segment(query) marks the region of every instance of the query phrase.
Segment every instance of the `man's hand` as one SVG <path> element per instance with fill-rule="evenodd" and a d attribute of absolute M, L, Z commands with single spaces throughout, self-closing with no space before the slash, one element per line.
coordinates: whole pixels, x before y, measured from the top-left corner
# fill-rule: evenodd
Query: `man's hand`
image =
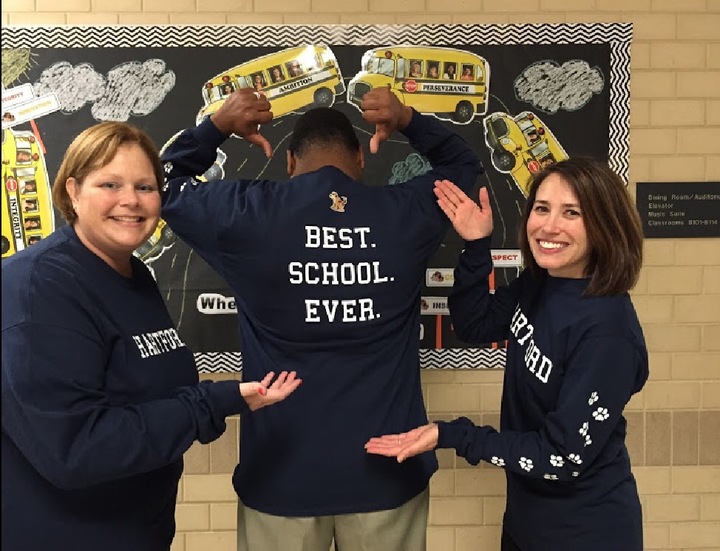
<path fill-rule="evenodd" d="M 265 137 L 259 131 L 260 126 L 269 123 L 273 117 L 270 103 L 265 96 L 250 89 L 237 89 L 228 96 L 219 110 L 210 116 L 211 120 L 220 131 L 227 136 L 234 134 L 259 147 L 264 151 L 267 157 L 272 157 L 272 147 Z"/>
<path fill-rule="evenodd" d="M 370 141 L 369 147 L 371 153 L 377 153 L 380 144 L 388 139 L 395 130 L 403 130 L 410 122 L 412 118 L 412 109 L 402 104 L 395 94 L 387 87 L 380 87 L 371 90 L 363 96 L 360 105 L 363 112 L 363 117 L 366 122 L 375 125 L 376 130 Z"/>
<path fill-rule="evenodd" d="M 302 380 L 296 377 L 296 371 L 290 372 L 283 371 L 273 383 L 274 372 L 269 372 L 261 382 L 248 382 L 239 384 L 239 388 L 241 395 L 245 400 L 252 412 L 256 410 L 283 400 L 301 385 Z"/>

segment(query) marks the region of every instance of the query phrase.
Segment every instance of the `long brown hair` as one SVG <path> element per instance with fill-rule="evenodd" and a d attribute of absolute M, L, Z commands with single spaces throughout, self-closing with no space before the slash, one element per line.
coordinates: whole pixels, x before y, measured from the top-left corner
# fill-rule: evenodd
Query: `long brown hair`
<path fill-rule="evenodd" d="M 81 185 L 88 174 L 107 165 L 112 161 L 121 145 L 136 144 L 145 152 L 153 167 L 158 189 L 162 185 L 164 177 L 157 147 L 144 131 L 128 123 L 110 121 L 99 123 L 84 130 L 73 140 L 66 151 L 53 185 L 53 203 L 67 223 L 72 225 L 78 217 L 72 205 L 72 201 L 66 188 L 67 180 L 72 177 Z"/>
<path fill-rule="evenodd" d="M 628 291 L 637 283 L 642 263 L 643 232 L 639 215 L 623 181 L 609 167 L 607 163 L 592 159 L 579 157 L 566 160 L 550 165 L 534 176 L 523 215 L 519 236 L 519 242 L 526 266 L 537 274 L 546 271 L 538 265 L 530 250 L 526 227 L 533 208 L 538 188 L 549 175 L 556 174 L 561 177 L 570 185 L 578 199 L 587 236 L 590 253 L 585 275 L 592 278 L 585 294 L 589 296 L 618 295 Z"/>

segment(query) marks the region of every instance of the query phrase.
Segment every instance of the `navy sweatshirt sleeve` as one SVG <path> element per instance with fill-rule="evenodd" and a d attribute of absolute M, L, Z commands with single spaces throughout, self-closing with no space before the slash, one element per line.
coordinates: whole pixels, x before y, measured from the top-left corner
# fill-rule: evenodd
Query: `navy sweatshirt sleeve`
<path fill-rule="evenodd" d="M 200 253 L 216 272 L 223 274 L 219 259 L 218 227 L 224 221 L 233 219 L 232 214 L 244 211 L 248 206 L 245 192 L 251 187 L 262 185 L 261 181 L 249 180 L 201 182 L 195 175 L 202 174 L 214 163 L 218 149 L 226 139 L 208 117 L 197 127 L 183 130 L 161 155 L 166 177 L 162 198 L 162 215 L 176 233 L 191 247 Z"/>
<path fill-rule="evenodd" d="M 522 277 L 515 280 L 509 285 L 498 288 L 492 295 L 489 288 L 489 277 L 493 268 L 489 237 L 467 242 L 454 271 L 454 283 L 448 302 L 453 327 L 459 339 L 467 343 L 478 344 L 505 340 L 508 335 L 510 323 L 518 300 L 518 295 Z"/>
<path fill-rule="evenodd" d="M 247 405 L 240 395 L 237 381 L 209 382 L 179 387 L 163 392 L 147 388 L 147 395 L 165 394 L 161 397 L 121 396 L 107 394 L 107 378 L 125 370 L 109 365 L 118 358 L 109 354 L 110 343 L 104 342 L 99 328 L 104 322 L 92 315 L 93 301 L 87 292 L 88 282 L 68 277 L 64 270 L 33 269 L 34 274 L 7 272 L 4 264 L 3 289 L 2 372 L 2 427 L 27 459 L 42 476 L 60 489 L 77 489 L 150 471 L 179 460 L 196 439 L 206 444 L 224 433 L 226 416 L 247 411 Z M 159 294 L 157 304 L 146 304 L 147 310 L 133 314 L 152 319 L 156 312 L 160 320 L 169 319 Z M 153 368 L 177 371 L 181 366 L 172 366 L 169 359 Z M 191 354 L 181 355 L 184 361 L 192 361 Z M 108 285 L 97 281 L 96 286 Z"/>
<path fill-rule="evenodd" d="M 508 431 L 498 432 L 489 426 L 477 427 L 467 417 L 448 422 L 439 422 L 439 447 L 454 449 L 472 465 L 484 460 L 517 473 L 536 478 L 567 481 L 579 476 L 591 466 L 617 426 L 625 406 L 637 388 L 637 370 L 630 368 L 639 363 L 638 352 L 629 339 L 623 337 L 596 335 L 585 338 L 574 353 L 570 367 L 566 373 L 555 411 L 549 413 L 538 431 L 523 433 Z"/>

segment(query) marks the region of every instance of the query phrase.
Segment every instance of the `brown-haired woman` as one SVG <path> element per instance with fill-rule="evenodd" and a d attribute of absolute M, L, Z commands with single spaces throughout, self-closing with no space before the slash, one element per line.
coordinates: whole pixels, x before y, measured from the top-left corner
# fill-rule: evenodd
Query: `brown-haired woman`
<path fill-rule="evenodd" d="M 196 440 L 205 444 L 219 437 L 226 428 L 225 417 L 281 401 L 300 384 L 293 374 L 281 373 L 273 384 L 272 374 L 261 382 L 199 382 L 193 356 L 176 330 L 150 270 L 132 254 L 154 232 L 160 216 L 160 184 L 164 177 L 156 148 L 145 132 L 123 122 L 105 122 L 86 129 L 69 145 L 53 187 L 53 201 L 67 223 L 36 244 L 3 261 L 2 366 L 2 547 L 8 549 L 169 550 L 175 532 L 174 509 L 184 454 Z"/>
<path fill-rule="evenodd" d="M 507 502 L 503 525 L 502 550 L 609 551 L 642 551 L 641 508 L 625 442 L 626 422 L 622 411 L 632 395 L 642 388 L 648 376 L 648 358 L 642 330 L 628 294 L 637 280 L 642 262 L 642 235 L 639 217 L 621 179 L 602 161 L 574 158 L 548 166 L 534 178 L 523 217 L 520 244 L 527 269 L 509 285 L 490 293 L 492 215 L 487 189 L 481 189 L 479 206 L 449 181 L 435 183 L 438 203 L 467 243 L 455 271 L 455 284 L 448 304 L 457 336 L 470 344 L 509 340 L 501 410 L 500 432 L 489 426 L 477 426 L 466 418 L 428 424 L 407 433 L 371 439 L 365 446 L 370 453 L 406 458 L 438 447 L 451 448 L 473 465 L 483 460 L 505 469 L 507 481 Z"/>

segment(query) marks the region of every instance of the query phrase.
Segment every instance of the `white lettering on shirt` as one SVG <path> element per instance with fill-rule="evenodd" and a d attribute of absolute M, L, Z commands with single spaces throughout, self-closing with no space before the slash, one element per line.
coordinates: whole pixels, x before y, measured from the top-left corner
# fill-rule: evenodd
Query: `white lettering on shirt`
<path fill-rule="evenodd" d="M 143 359 L 165 353 L 178 348 L 186 346 L 179 337 L 175 328 L 169 328 L 163 330 L 135 335 L 132 338 L 138 348 L 140 355 Z"/>
<path fill-rule="evenodd" d="M 316 286 L 339 286 L 348 287 L 377 285 L 394 281 L 394 277 L 384 275 L 379 260 L 371 260 L 356 262 L 303 262 L 293 261 L 288 264 L 289 283 L 293 285 Z M 353 323 L 371 321 L 379 318 L 380 314 L 375 311 L 373 299 L 369 297 L 358 297 L 354 298 L 338 299 L 305 298 L 304 322 L 309 323 Z M 306 225 L 304 229 L 305 233 L 305 249 L 331 250 L 371 249 L 377 246 L 369 240 L 371 229 L 367 227 L 341 227 Z"/>
<path fill-rule="evenodd" d="M 534 327 L 523 313 L 518 305 L 511 321 L 510 328 L 510 332 L 516 337 L 518 345 L 524 347 L 527 342 L 527 347 L 524 352 L 524 360 L 526 368 L 538 378 L 542 383 L 547 383 L 553 366 L 552 361 L 545 356 L 536 344 L 533 337 L 534 331 Z"/>

